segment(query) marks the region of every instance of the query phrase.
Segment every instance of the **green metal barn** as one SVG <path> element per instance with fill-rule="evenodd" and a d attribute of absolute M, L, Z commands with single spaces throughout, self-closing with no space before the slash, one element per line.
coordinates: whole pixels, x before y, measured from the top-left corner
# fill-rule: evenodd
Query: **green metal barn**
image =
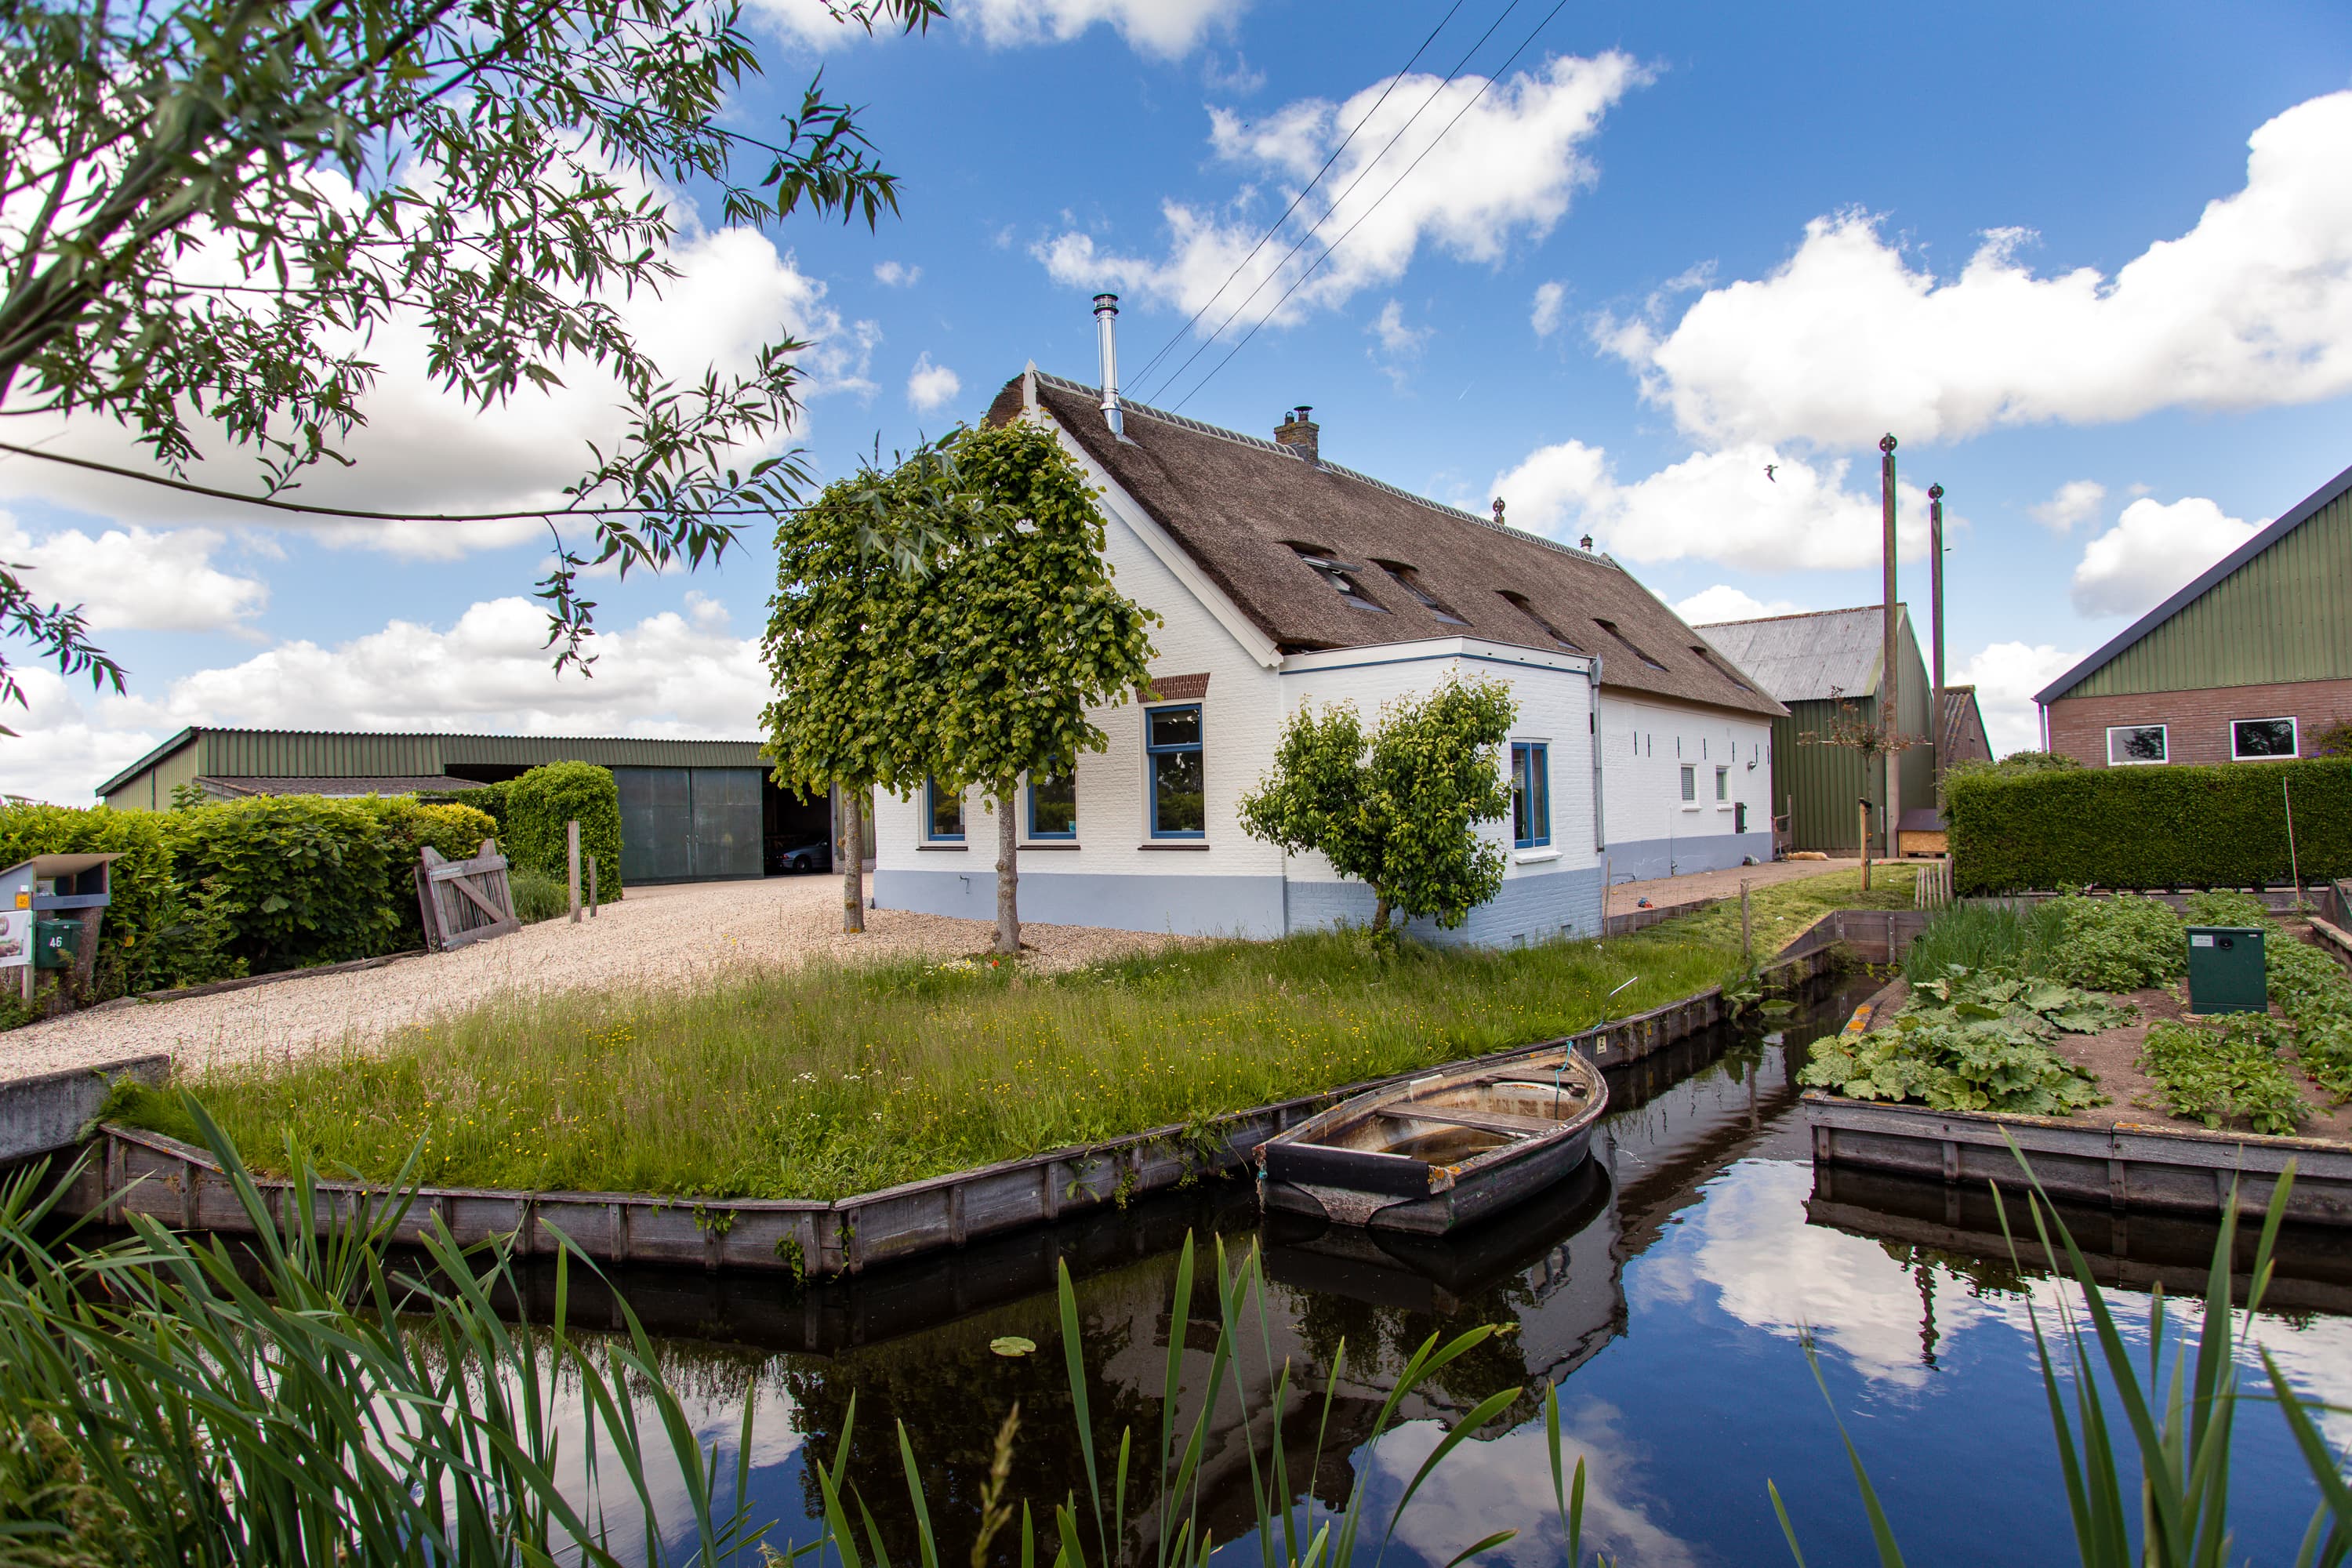
<path fill-rule="evenodd" d="M 761 876 L 788 870 L 828 868 L 833 812 L 826 799 L 806 800 L 776 787 L 754 742 L 579 737 L 300 731 L 191 727 L 100 786 L 97 793 L 116 808 L 169 809 L 177 787 L 192 784 L 215 798 L 283 794 L 352 795 L 455 790 L 509 779 L 542 763 L 578 760 L 611 768 L 620 791 L 624 878 L 629 885 Z"/>

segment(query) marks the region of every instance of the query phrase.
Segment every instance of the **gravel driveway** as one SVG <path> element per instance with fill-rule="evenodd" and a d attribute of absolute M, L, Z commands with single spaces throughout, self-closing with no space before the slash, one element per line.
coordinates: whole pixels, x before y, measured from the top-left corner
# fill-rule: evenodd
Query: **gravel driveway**
<path fill-rule="evenodd" d="M 576 927 L 562 918 L 456 951 L 404 960 L 377 969 L 299 978 L 237 991 L 79 1015 L 0 1035 L 0 1079 L 168 1052 L 183 1070 L 360 1040 L 508 992 L 552 992 L 619 984 L 693 985 L 738 968 L 788 968 L 808 961 L 915 956 L 944 959 L 983 952 L 993 940 L 991 923 L 888 910 L 869 910 L 862 937 L 840 933 L 841 880 L 830 875 L 643 888 Z M 1055 970 L 1164 945 L 1165 934 L 1024 923 L 1031 964 Z"/>

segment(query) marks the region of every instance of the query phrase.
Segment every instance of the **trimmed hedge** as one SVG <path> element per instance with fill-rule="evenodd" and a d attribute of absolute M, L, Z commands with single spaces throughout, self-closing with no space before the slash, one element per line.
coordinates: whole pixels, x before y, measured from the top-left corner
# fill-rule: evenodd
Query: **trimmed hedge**
<path fill-rule="evenodd" d="M 617 785 L 609 768 L 580 762 L 562 762 L 535 768 L 505 784 L 504 844 L 511 862 L 564 879 L 568 876 L 566 823 L 576 817 L 581 823 L 584 898 L 585 856 L 595 856 L 600 898 L 617 900 L 623 894 L 621 824 Z"/>
<path fill-rule="evenodd" d="M 243 969 L 220 949 L 217 920 L 208 921 L 201 889 L 189 889 L 176 875 L 173 850 L 166 833 L 170 814 L 26 804 L 0 806 L 0 866 L 15 865 L 40 854 L 120 852 L 111 872 L 112 899 L 102 923 L 92 974 L 96 1000 L 131 992 L 227 978 Z"/>
<path fill-rule="evenodd" d="M 1947 780 L 1947 811 L 1957 891 L 1965 895 L 2089 887 L 2134 889 L 2284 885 L 2292 879 L 2283 783 L 2292 794 L 2296 864 L 2305 880 L 2352 876 L 2352 759 L 2326 758 L 2200 767 L 2153 766 L 2004 773 L 1992 770 L 1955 775 Z"/>

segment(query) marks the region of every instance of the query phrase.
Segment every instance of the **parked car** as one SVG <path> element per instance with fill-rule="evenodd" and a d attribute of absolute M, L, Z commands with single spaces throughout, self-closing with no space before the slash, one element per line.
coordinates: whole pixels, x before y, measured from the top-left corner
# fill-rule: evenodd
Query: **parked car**
<path fill-rule="evenodd" d="M 787 873 L 824 872 L 832 870 L 832 849 L 829 841 L 820 839 L 796 844 L 788 844 L 778 851 L 777 858 L 781 870 Z"/>

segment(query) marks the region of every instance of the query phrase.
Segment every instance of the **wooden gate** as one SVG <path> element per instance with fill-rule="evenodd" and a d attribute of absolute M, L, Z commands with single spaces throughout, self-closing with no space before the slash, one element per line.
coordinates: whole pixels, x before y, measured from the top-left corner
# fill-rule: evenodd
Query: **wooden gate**
<path fill-rule="evenodd" d="M 448 862 L 432 846 L 425 847 L 415 872 L 422 921 L 428 949 L 441 952 L 520 929 L 513 909 L 507 858 L 498 853 L 495 841 L 484 839 L 476 857 L 463 861 Z"/>

